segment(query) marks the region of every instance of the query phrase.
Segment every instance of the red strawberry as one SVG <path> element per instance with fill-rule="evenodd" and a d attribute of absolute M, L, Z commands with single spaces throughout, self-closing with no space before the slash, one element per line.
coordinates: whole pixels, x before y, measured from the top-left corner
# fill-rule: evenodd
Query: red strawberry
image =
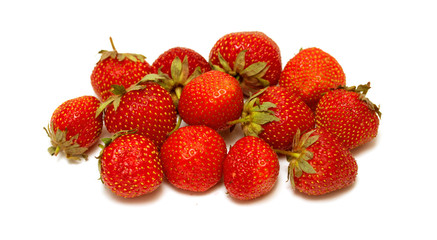
<path fill-rule="evenodd" d="M 335 58 L 318 48 L 308 48 L 300 51 L 298 54 L 288 61 L 281 74 L 279 81 L 279 85 L 286 88 L 301 97 L 306 104 L 314 111 L 318 102 L 323 94 L 333 88 L 346 84 L 346 79 L 342 68 Z"/>
<path fill-rule="evenodd" d="M 56 108 L 52 116 L 48 129 L 44 128 L 51 141 L 52 146 L 48 150 L 51 155 L 56 155 L 60 152 L 64 152 L 69 159 L 79 159 L 82 157 L 86 159 L 87 157 L 85 153 L 97 140 L 101 133 L 103 125 L 102 114 L 96 116 L 96 112 L 101 102 L 96 97 L 90 96 L 84 96 L 72 99 L 66 101 Z"/>
<path fill-rule="evenodd" d="M 127 88 L 141 80 L 146 75 L 152 72 L 152 67 L 145 61 L 145 57 L 139 54 L 125 53 L 118 53 L 115 48 L 111 37 L 110 39 L 113 51 L 109 51 L 103 50 L 98 53 L 102 54 L 101 58 L 94 68 L 94 69 L 91 75 L 91 83 L 94 90 L 98 97 L 103 101 L 112 95 L 111 91 L 112 85 L 120 85 Z"/>
<path fill-rule="evenodd" d="M 124 130 L 137 130 L 136 133 L 141 134 L 153 141 L 158 148 L 162 145 L 170 132 L 175 128 L 177 119 L 176 110 L 169 93 L 163 88 L 156 83 L 150 82 L 144 83 L 140 82 L 126 90 L 121 86 L 114 85 L 114 93 L 116 94 L 103 103 L 99 109 L 100 112 L 107 106 L 104 119 L 107 130 L 111 133 L 115 133 Z"/>
<path fill-rule="evenodd" d="M 159 157 L 158 149 L 152 141 L 139 134 L 124 132 L 116 134 L 111 138 L 102 139 L 105 144 L 99 157 L 99 162 L 100 178 L 104 184 L 108 188 L 117 195 L 126 198 L 134 198 L 151 192 L 157 189 L 163 181 L 163 175 L 161 163 Z"/>
<path fill-rule="evenodd" d="M 227 157 L 225 158 L 223 170 L 224 178 L 224 184 L 230 196 L 240 200 L 248 200 L 257 198 L 270 192 L 276 183 L 280 168 L 278 158 L 276 154 L 266 142 L 259 138 L 251 136 L 247 136 L 240 139 L 231 147 Z"/>
<path fill-rule="evenodd" d="M 300 132 L 296 133 L 296 138 L 291 152 L 277 151 L 286 155 L 289 162 L 288 175 L 293 188 L 308 195 L 321 195 L 350 186 L 355 181 L 357 173 L 357 164 L 351 153 L 343 147 L 337 137 L 326 130 L 322 128 L 316 128 L 300 136 Z"/>
<path fill-rule="evenodd" d="M 239 118 L 243 109 L 244 101 L 242 90 L 237 80 L 228 74 L 218 71 L 213 70 L 202 74 L 191 81 L 184 87 L 179 103 L 178 110 L 181 117 L 188 125 L 205 125 L 219 131 L 229 128 L 228 122 Z"/>
<path fill-rule="evenodd" d="M 201 74 L 210 70 L 211 69 L 207 61 L 199 54 L 193 50 L 186 48 L 176 47 L 169 50 L 159 56 L 155 61 L 152 66 L 154 69 L 155 74 L 150 74 L 143 78 L 144 81 L 155 81 L 170 92 L 175 105 L 177 108 L 183 87 L 187 85 L 190 81 Z"/>
<path fill-rule="evenodd" d="M 292 144 L 293 138 L 298 129 L 305 131 L 315 126 L 314 115 L 310 108 L 298 97 L 284 88 L 277 86 L 270 86 L 260 91 L 251 97 L 246 103 L 242 115 L 240 119 L 231 123 L 241 123 L 245 135 L 258 136 L 271 145 L 275 149 L 280 149 L 285 150 L 290 148 Z"/>
<path fill-rule="evenodd" d="M 171 67 L 173 62 L 176 57 L 182 60 L 187 57 L 189 69 L 187 76 L 193 74 L 196 68 L 200 66 L 201 73 L 206 72 L 211 70 L 209 63 L 205 59 L 205 58 L 195 51 L 191 49 L 187 48 L 180 47 L 176 47 L 170 49 L 163 53 L 154 61 L 152 65 L 154 73 L 158 73 L 158 70 L 167 75 L 172 76 L 172 72 Z"/>
<path fill-rule="evenodd" d="M 171 184 L 178 188 L 195 192 L 203 192 L 209 189 L 218 183 L 222 177 L 222 170 L 223 162 L 226 156 L 227 150 L 225 140 L 214 130 L 205 126 L 188 126 L 180 128 L 176 131 L 166 140 L 161 149 L 161 157 L 165 176 Z"/>
<path fill-rule="evenodd" d="M 214 70 L 218 70 L 226 72 L 234 76 L 240 81 L 244 93 L 248 95 L 262 88 L 270 85 L 272 86 L 277 84 L 282 69 L 282 65 L 280 51 L 278 45 L 270 38 L 265 34 L 261 32 L 236 32 L 227 34 L 218 40 L 210 51 L 209 60 Z"/>
<path fill-rule="evenodd" d="M 349 149 L 353 149 L 370 141 L 378 134 L 379 120 L 381 113 L 378 106 L 374 104 L 367 98 L 365 96 L 370 87 L 370 83 L 364 85 L 360 85 L 357 87 L 341 87 L 336 90 L 330 91 L 323 96 L 320 101 L 316 111 L 316 122 L 319 127 L 323 127 L 332 133 L 339 137 L 345 147 Z"/>

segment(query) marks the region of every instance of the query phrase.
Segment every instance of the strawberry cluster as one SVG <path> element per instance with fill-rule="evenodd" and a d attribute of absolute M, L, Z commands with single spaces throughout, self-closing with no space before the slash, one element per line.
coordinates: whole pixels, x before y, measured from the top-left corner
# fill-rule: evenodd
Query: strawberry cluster
<path fill-rule="evenodd" d="M 279 173 L 279 156 L 285 156 L 288 162 L 288 176 L 293 189 L 309 195 L 322 195 L 351 185 L 356 179 L 358 167 L 351 150 L 369 142 L 377 135 L 381 114 L 378 107 L 365 96 L 370 87 L 370 83 L 354 87 L 346 87 L 346 79 L 342 68 L 335 58 L 318 48 L 302 49 L 282 68 L 279 46 L 270 38 L 262 32 L 237 32 L 225 35 L 216 42 L 211 50 L 208 61 L 194 50 L 178 47 L 170 49 L 161 55 L 150 65 L 141 54 L 117 53 L 111 38 L 112 51 L 101 51 L 102 56 L 91 73 L 91 84 L 97 96 L 81 96 L 62 103 L 54 112 L 48 127 L 44 129 L 51 140 L 50 155 L 56 155 L 62 151 L 68 159 L 87 158 L 86 153 L 90 147 L 96 143 L 104 127 L 113 136 L 102 139 L 99 168 L 102 183 L 118 196 L 132 198 L 149 193 L 157 189 L 165 179 L 174 187 L 188 191 L 204 192 L 222 181 L 231 198 L 246 200 L 257 198 L 270 192 L 276 183 Z M 228 151 L 225 141 L 221 134 L 225 131 L 232 131 L 236 125 L 240 125 L 244 133 Z M 183 120 L 187 126 L 180 127 Z"/>

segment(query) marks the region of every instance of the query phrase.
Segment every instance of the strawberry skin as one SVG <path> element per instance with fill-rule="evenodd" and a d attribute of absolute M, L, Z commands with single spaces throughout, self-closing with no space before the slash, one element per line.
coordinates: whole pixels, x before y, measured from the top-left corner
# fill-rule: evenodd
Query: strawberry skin
<path fill-rule="evenodd" d="M 250 31 L 246 32 L 237 32 L 226 34 L 218 40 L 210 51 L 209 60 L 214 69 L 224 71 L 236 77 L 241 83 L 244 93 L 248 95 L 263 87 L 276 85 L 281 74 L 282 66 L 280 51 L 279 47 L 272 39 L 262 32 Z M 245 50 L 245 56 L 242 58 L 237 57 Z M 220 59 L 220 54 L 223 59 Z M 249 72 L 249 65 L 251 68 Z M 256 64 L 261 64 L 261 66 Z"/>
<path fill-rule="evenodd" d="M 296 141 L 290 154 L 286 152 L 288 162 L 290 162 L 288 171 L 291 181 L 293 189 L 297 190 L 308 195 L 321 195 L 344 188 L 352 184 L 356 179 L 358 167 L 356 162 L 349 150 L 343 147 L 337 137 L 323 128 L 317 128 L 306 133 L 300 137 L 300 131 L 296 136 Z"/>
<path fill-rule="evenodd" d="M 84 96 L 72 99 L 66 101 L 56 108 L 52 115 L 48 129 L 44 128 L 51 140 L 52 145 L 49 149 L 49 153 L 52 155 L 56 155 L 60 152 L 64 152 L 69 159 L 87 158 L 84 153 L 96 142 L 102 131 L 103 123 L 103 114 L 101 114 L 96 117 L 96 112 L 101 102 L 94 96 Z"/>
<path fill-rule="evenodd" d="M 239 118 L 243 109 L 244 99 L 242 90 L 237 80 L 228 74 L 219 71 L 211 70 L 213 71 L 206 72 L 190 81 L 184 88 L 179 103 L 178 110 L 181 117 L 188 125 L 205 125 L 219 131 L 229 128 L 228 122 Z"/>
<path fill-rule="evenodd" d="M 214 130 L 205 126 L 188 126 L 180 128 L 176 131 L 166 140 L 161 149 L 161 156 L 164 173 L 169 182 L 177 188 L 195 192 L 203 192 L 209 189 L 218 183 L 222 177 L 222 172 L 223 162 L 226 156 L 227 150 L 225 140 Z"/>
<path fill-rule="evenodd" d="M 162 73 L 166 74 L 171 75 L 171 67 L 172 63 L 176 57 L 182 60 L 187 56 L 189 69 L 188 75 L 191 75 L 197 67 L 200 67 L 202 73 L 212 70 L 209 64 L 204 57 L 195 51 L 191 49 L 182 47 L 175 47 L 168 50 L 163 53 L 153 62 L 152 67 L 154 73 L 158 73 L 159 68 Z"/>
<path fill-rule="evenodd" d="M 109 105 L 106 110 L 104 119 L 107 130 L 111 133 L 115 133 L 124 130 L 137 130 L 136 133 L 141 134 L 153 141 L 159 149 L 170 132 L 175 128 L 177 119 L 176 110 L 169 93 L 163 88 L 157 84 L 152 82 L 147 82 L 137 90 L 127 90 L 121 97 L 118 107 L 115 108 L 114 104 Z"/>
<path fill-rule="evenodd" d="M 379 125 L 379 118 L 381 114 L 378 107 L 365 97 L 365 95 L 370 87 L 370 82 L 366 85 L 361 85 L 356 88 L 352 87 L 348 88 L 344 87 L 329 92 L 322 97 L 316 111 L 316 122 L 318 126 L 323 127 L 338 137 L 346 148 L 351 149 L 355 148 L 369 142 L 377 136 Z"/>
<path fill-rule="evenodd" d="M 223 172 L 224 176 L 224 184 L 230 196 L 236 199 L 243 200 L 250 200 L 266 194 L 271 191 L 277 180 L 279 172 L 279 162 L 276 154 L 266 142 L 259 138 L 251 136 L 245 136 L 237 141 L 231 148 L 224 162 Z"/>
<path fill-rule="evenodd" d="M 159 187 L 163 180 L 163 172 L 157 148 L 152 141 L 139 134 L 128 134 L 116 136 L 115 134 L 111 140 L 105 140 L 106 145 L 103 149 L 99 158 L 99 168 L 102 182 L 114 193 L 119 196 L 126 198 L 134 198 L 154 191 Z"/>
<path fill-rule="evenodd" d="M 323 94 L 333 88 L 346 84 L 346 79 L 342 68 L 335 58 L 322 50 L 317 48 L 309 48 L 307 49 L 301 49 L 299 53 L 289 60 L 283 70 L 280 76 L 279 83 L 280 86 L 284 87 L 302 98 L 305 103 L 314 111 L 318 102 Z"/>
<path fill-rule="evenodd" d="M 101 58 L 94 68 L 91 77 L 91 84 L 98 98 L 105 102 L 112 94 L 111 91 L 112 85 L 120 85 L 126 88 L 138 82 L 147 74 L 152 72 L 152 68 L 143 55 L 127 53 L 118 53 L 115 48 L 111 37 L 110 40 L 114 51 L 109 51 L 103 50 L 98 53 L 102 54 Z"/>

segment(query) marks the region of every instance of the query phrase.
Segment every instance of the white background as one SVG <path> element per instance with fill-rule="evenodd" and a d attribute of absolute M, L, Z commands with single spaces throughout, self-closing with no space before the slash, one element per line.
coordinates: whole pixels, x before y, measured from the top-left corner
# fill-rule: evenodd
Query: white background
<path fill-rule="evenodd" d="M 436 239 L 435 227 L 437 214 L 436 179 L 437 159 L 436 155 L 435 98 L 437 59 L 436 8 L 432 1 L 363 1 L 359 3 L 348 1 L 188 1 L 88 1 L 3 1 L 0 5 L 1 140 L 0 183 L 0 239 L 152 239 L 248 239 L 252 237 L 274 239 L 314 239 L 322 237 L 344 239 L 370 239 L 395 238 Z M 359 166 L 357 182 L 351 187 L 322 197 L 308 197 L 293 192 L 286 178 L 286 161 L 282 157 L 280 175 L 276 186 L 269 195 L 250 202 L 235 201 L 228 196 L 222 183 L 203 194 L 188 193 L 176 189 L 165 182 L 156 192 L 140 198 L 127 200 L 116 197 L 101 184 L 97 167 L 97 146 L 91 150 L 89 160 L 77 163 L 66 160 L 63 156 L 51 157 L 47 152 L 49 140 L 43 130 L 56 107 L 66 100 L 84 95 L 94 95 L 90 82 L 90 75 L 102 49 L 110 49 L 109 37 L 113 36 L 118 51 L 144 54 L 150 64 L 165 50 L 178 46 L 192 48 L 207 58 L 214 42 L 227 33 L 248 30 L 263 31 L 280 46 L 284 66 L 301 48 L 318 47 L 333 55 L 344 68 L 349 86 L 371 81 L 370 99 L 381 106 L 382 117 L 378 137 L 367 145 L 353 151 Z M 242 135 L 238 132 L 225 136 L 229 145 Z"/>

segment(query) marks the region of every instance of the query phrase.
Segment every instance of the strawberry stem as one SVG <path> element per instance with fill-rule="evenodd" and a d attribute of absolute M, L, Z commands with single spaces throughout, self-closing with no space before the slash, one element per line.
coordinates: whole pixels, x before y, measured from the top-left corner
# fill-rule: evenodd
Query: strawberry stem
<path fill-rule="evenodd" d="M 57 156 L 59 154 L 60 150 L 61 150 L 59 146 L 57 146 L 54 152 L 54 155 Z"/>
<path fill-rule="evenodd" d="M 179 129 L 181 125 L 182 119 L 181 117 L 178 117 L 178 119 L 177 123 L 175 127 L 172 131 L 167 134 L 167 136 L 169 136 Z"/>
<path fill-rule="evenodd" d="M 180 99 L 182 91 L 182 87 L 178 86 L 180 87 L 176 87 L 174 91 L 175 91 L 176 96 L 178 100 Z"/>
<path fill-rule="evenodd" d="M 287 156 L 292 157 L 297 159 L 299 158 L 301 154 L 299 153 L 298 153 L 287 151 L 282 150 L 278 149 L 273 150 L 277 153 Z"/>
<path fill-rule="evenodd" d="M 250 120 L 250 116 L 249 115 L 245 117 L 242 117 L 236 120 L 230 121 L 226 124 L 230 125 L 235 125 L 239 123 L 245 123 L 249 121 Z"/>
<path fill-rule="evenodd" d="M 114 51 L 114 52 L 118 52 L 117 51 L 113 42 L 112 37 L 110 37 L 110 41 L 112 48 Z"/>

